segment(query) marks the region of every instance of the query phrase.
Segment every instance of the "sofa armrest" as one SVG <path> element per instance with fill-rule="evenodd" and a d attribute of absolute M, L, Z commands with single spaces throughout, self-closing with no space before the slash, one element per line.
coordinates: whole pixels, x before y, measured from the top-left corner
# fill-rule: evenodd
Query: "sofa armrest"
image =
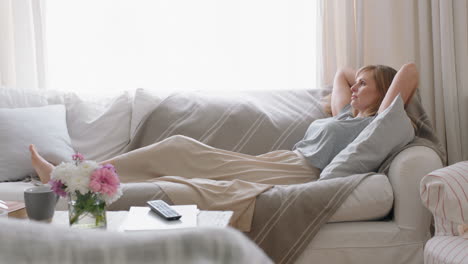
<path fill-rule="evenodd" d="M 442 167 L 442 161 L 435 151 L 430 148 L 423 146 L 413 146 L 404 150 L 395 157 L 390 166 L 388 176 L 394 192 L 394 220 L 400 229 L 412 230 L 422 234 L 428 233 L 431 222 L 431 213 L 426 209 L 422 203 L 419 192 L 420 184 L 421 179 L 427 174 L 432 171 Z"/>

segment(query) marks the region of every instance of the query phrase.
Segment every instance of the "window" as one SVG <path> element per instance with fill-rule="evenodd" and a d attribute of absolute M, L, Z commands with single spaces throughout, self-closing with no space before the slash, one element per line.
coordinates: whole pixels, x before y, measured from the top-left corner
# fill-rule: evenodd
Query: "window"
<path fill-rule="evenodd" d="M 138 88 L 169 91 L 174 90 L 235 90 L 312 88 L 317 87 L 317 40 L 316 25 L 317 1 L 303 0 L 238 0 L 232 1 L 216 0 L 48 0 L 46 8 L 46 33 L 49 88 L 86 93 L 105 93 Z"/>

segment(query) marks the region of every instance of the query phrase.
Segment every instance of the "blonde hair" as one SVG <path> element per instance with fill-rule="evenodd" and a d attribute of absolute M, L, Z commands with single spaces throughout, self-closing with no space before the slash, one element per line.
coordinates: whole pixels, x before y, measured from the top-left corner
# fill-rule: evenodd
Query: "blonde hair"
<path fill-rule="evenodd" d="M 365 72 L 371 72 L 377 88 L 379 95 L 379 99 L 374 103 L 368 107 L 363 114 L 365 116 L 372 116 L 376 114 L 390 86 L 397 71 L 391 67 L 383 65 L 370 65 L 361 68 L 357 71 L 356 76 L 357 76 Z M 331 94 L 325 97 L 324 107 L 324 111 L 329 114 L 332 115 L 331 106 Z M 352 109 L 352 112 L 355 117 L 358 113 L 358 109 Z"/>
<path fill-rule="evenodd" d="M 357 76 L 365 72 L 371 72 L 376 85 L 379 95 L 379 97 L 377 101 L 371 105 L 364 111 L 363 116 L 372 116 L 376 114 L 397 72 L 396 70 L 391 67 L 383 65 L 370 65 L 362 68 L 357 71 L 356 76 Z M 353 108 L 352 112 L 355 117 L 358 113 L 358 110 Z"/>

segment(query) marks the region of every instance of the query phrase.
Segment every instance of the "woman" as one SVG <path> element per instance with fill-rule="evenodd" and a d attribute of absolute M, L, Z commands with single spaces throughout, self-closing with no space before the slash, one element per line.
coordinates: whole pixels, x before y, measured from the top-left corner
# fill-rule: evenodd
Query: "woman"
<path fill-rule="evenodd" d="M 391 67 L 380 65 L 372 65 L 361 68 L 357 73 L 349 68 L 338 71 L 335 76 L 332 94 L 328 100 L 332 101 L 324 108 L 334 117 L 318 120 L 312 123 L 308 129 L 303 140 L 297 143 L 295 147 L 308 161 L 312 166 L 321 170 L 325 168 L 339 152 L 355 139 L 366 126 L 374 119 L 375 115 L 385 110 L 391 103 L 396 96 L 400 93 L 406 105 L 411 98 L 418 84 L 418 73 L 414 64 L 405 64 L 398 73 Z"/>
<path fill-rule="evenodd" d="M 362 68 L 356 73 L 351 69 L 345 69 L 338 71 L 335 77 L 330 106 L 332 117 L 313 122 L 302 140 L 295 145 L 294 150 L 279 150 L 256 156 L 249 155 L 213 148 L 188 137 L 174 136 L 149 146 L 138 149 L 103 162 L 114 164 L 122 182 L 156 181 L 175 204 L 196 203 L 199 208 L 206 210 L 234 210 L 234 215 L 231 224 L 244 231 L 249 231 L 256 196 L 275 185 L 288 184 L 298 184 L 317 180 L 321 170 L 371 122 L 375 115 L 385 110 L 400 92 L 405 104 L 409 102 L 418 84 L 418 73 L 414 64 L 406 64 L 397 72 L 388 66 L 369 66 Z M 40 156 L 32 144 L 30 150 L 33 165 L 43 183 L 47 183 L 54 166 Z"/>

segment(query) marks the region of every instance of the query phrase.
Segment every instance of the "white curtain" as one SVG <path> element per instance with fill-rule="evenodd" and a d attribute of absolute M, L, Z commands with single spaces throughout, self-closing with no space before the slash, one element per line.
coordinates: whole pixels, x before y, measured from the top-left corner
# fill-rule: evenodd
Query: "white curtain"
<path fill-rule="evenodd" d="M 324 36 L 323 40 L 324 52 L 323 56 L 324 70 L 323 75 L 325 83 L 330 83 L 337 68 L 344 66 L 360 67 L 369 64 L 385 64 L 397 69 L 403 64 L 410 61 L 417 63 L 420 73 L 420 88 L 423 104 L 432 121 L 439 138 L 446 147 L 449 164 L 462 160 L 468 160 L 468 0 L 416 0 L 412 1 L 402 0 L 328 0 L 322 2 L 323 8 Z"/>
<path fill-rule="evenodd" d="M 42 0 L 0 0 L 0 86 L 22 89 L 43 89 L 46 87 L 45 80 L 45 72 L 43 30 L 43 20 L 42 18 L 43 4 Z"/>

